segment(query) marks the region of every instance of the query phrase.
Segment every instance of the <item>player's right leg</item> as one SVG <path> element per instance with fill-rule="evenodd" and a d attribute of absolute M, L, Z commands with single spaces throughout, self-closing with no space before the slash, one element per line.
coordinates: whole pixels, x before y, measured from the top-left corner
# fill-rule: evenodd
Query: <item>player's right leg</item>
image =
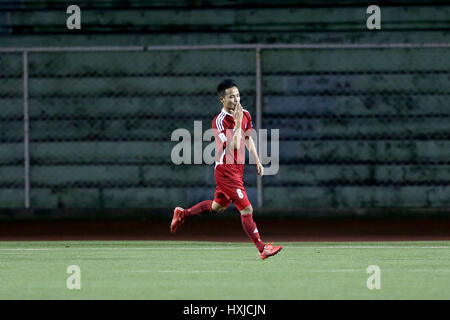
<path fill-rule="evenodd" d="M 212 213 L 212 206 L 213 200 L 206 200 L 199 203 L 188 209 L 184 209 L 180 207 L 176 207 L 174 210 L 173 217 L 170 227 L 170 231 L 173 233 L 183 224 L 187 217 L 200 214 L 208 213 Z"/>
<path fill-rule="evenodd" d="M 212 205 L 212 209 L 213 213 L 219 213 L 219 214 L 224 212 L 227 209 L 228 205 L 226 206 L 224 206 L 219 203 L 215 201 L 213 201 Z"/>
<path fill-rule="evenodd" d="M 184 209 L 180 207 L 176 207 L 174 210 L 173 217 L 170 228 L 170 231 L 173 233 L 181 226 L 188 217 L 208 213 L 223 213 L 228 206 L 232 202 L 226 196 L 220 189 L 219 187 L 216 187 L 214 201 L 210 200 L 206 200 L 199 203 L 188 209 Z"/>

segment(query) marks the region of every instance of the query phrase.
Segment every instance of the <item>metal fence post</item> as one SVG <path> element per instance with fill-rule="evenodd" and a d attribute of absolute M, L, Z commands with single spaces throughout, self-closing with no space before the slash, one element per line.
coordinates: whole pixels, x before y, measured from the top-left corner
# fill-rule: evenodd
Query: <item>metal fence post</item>
<path fill-rule="evenodd" d="M 255 49 L 256 57 L 256 127 L 258 134 L 262 126 L 262 84 L 261 80 L 262 76 L 261 71 L 261 51 L 260 47 Z M 263 206 L 263 192 L 262 177 L 257 174 L 257 207 L 260 208 Z M 260 140 L 258 135 L 258 146 L 260 146 Z M 259 153 L 260 147 L 258 147 L 258 155 Z"/>
<path fill-rule="evenodd" d="M 30 168 L 29 145 L 29 121 L 28 98 L 28 52 L 23 50 L 23 88 L 24 110 L 24 164 L 25 196 L 24 203 L 25 201 L 25 207 L 27 210 L 30 206 Z"/>

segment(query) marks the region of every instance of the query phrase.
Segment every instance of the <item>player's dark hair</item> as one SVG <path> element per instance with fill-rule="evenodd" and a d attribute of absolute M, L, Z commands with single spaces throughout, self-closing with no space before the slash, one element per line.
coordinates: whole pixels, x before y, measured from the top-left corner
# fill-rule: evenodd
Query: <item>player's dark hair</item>
<path fill-rule="evenodd" d="M 226 90 L 233 87 L 237 87 L 237 86 L 234 80 L 230 79 L 225 79 L 218 85 L 217 90 L 217 95 L 220 97 L 224 97 L 225 93 L 225 89 Z"/>

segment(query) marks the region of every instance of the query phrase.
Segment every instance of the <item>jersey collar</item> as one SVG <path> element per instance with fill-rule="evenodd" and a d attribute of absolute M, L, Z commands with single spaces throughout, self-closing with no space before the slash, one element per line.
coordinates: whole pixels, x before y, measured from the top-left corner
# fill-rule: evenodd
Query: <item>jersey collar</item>
<path fill-rule="evenodd" d="M 223 108 L 222 107 L 222 111 L 220 111 L 228 115 L 233 116 L 233 115 L 229 113 Z"/>

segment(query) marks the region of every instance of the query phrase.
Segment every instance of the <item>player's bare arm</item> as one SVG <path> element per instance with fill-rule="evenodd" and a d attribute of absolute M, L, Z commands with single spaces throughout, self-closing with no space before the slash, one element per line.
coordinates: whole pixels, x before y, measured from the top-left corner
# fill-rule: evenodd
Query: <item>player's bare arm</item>
<path fill-rule="evenodd" d="M 245 144 L 250 154 L 252 155 L 256 162 L 257 173 L 259 176 L 263 176 L 264 172 L 264 169 L 259 158 L 254 142 L 251 136 L 247 136 L 245 140 Z"/>

